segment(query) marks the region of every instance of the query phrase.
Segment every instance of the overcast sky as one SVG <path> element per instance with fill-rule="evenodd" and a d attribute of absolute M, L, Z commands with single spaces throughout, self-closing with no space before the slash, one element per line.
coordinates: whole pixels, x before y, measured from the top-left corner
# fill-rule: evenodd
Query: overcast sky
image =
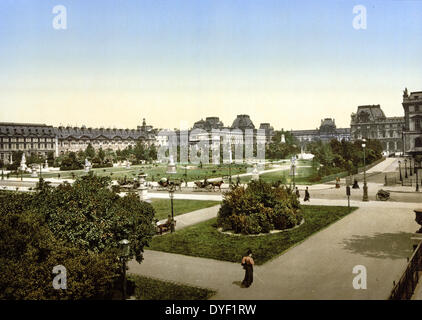
<path fill-rule="evenodd" d="M 181 121 L 190 126 L 196 121 L 207 116 L 217 116 L 228 126 L 238 114 L 249 114 L 254 123 L 269 122 L 277 129 L 314 129 L 325 116 L 335 118 L 338 127 L 349 127 L 351 114 L 361 104 L 380 104 L 387 116 L 402 116 L 402 91 L 406 87 L 411 91 L 422 91 L 422 1 L 320 1 L 176 0 L 102 1 L 64 0 L 0 0 L 0 121 L 113 127 L 134 128 L 146 117 L 148 123 L 161 128 L 179 127 Z M 67 30 L 54 30 L 52 8 L 60 4 L 67 8 Z M 358 4 L 367 8 L 367 29 L 358 31 L 353 26 L 353 7 Z"/>

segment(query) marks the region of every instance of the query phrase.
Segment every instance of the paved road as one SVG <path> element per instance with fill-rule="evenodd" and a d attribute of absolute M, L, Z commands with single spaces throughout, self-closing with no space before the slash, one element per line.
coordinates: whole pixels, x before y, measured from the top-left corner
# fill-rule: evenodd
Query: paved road
<path fill-rule="evenodd" d="M 406 258 L 411 255 L 411 234 L 417 230 L 418 226 L 414 221 L 414 214 L 412 210 L 416 204 L 408 203 L 361 202 L 352 204 L 362 205 L 358 210 L 318 233 L 269 262 L 255 268 L 255 281 L 251 288 L 243 289 L 238 286 L 244 274 L 239 264 L 146 250 L 144 262 L 140 265 L 132 260 L 129 265 L 129 272 L 215 289 L 219 292 L 213 299 L 386 299 L 391 291 L 393 281 L 399 279 L 407 262 Z M 357 265 L 363 265 L 367 268 L 368 286 L 366 290 L 355 290 L 352 286 L 353 277 L 352 268 Z M 339 205 L 339 200 L 313 199 L 312 204 Z"/>

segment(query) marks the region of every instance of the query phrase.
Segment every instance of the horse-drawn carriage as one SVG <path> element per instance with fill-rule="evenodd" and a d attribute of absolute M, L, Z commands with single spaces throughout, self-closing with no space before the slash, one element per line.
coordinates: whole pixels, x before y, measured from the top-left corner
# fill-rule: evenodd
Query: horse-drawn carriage
<path fill-rule="evenodd" d="M 180 191 L 183 181 L 181 180 L 171 180 L 167 178 L 162 178 L 162 179 L 158 181 L 159 189 L 160 187 L 165 189 L 170 188 L 178 188 Z"/>
<path fill-rule="evenodd" d="M 389 192 L 382 189 L 381 189 L 377 192 L 376 196 L 377 200 L 382 201 L 386 201 L 390 199 L 390 194 Z"/>
<path fill-rule="evenodd" d="M 224 182 L 222 181 L 224 180 L 214 181 L 208 181 L 205 177 L 204 181 L 196 181 L 194 182 L 196 191 L 197 190 L 200 190 L 204 189 L 206 191 L 216 191 L 216 186 L 221 192 L 221 187 Z"/>

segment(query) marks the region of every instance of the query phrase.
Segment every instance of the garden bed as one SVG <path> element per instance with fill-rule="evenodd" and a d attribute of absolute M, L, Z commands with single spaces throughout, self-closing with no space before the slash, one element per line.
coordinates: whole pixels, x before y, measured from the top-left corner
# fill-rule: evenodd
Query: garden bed
<path fill-rule="evenodd" d="M 248 249 L 253 250 L 255 263 L 260 265 L 281 254 L 285 251 L 303 241 L 315 233 L 327 227 L 357 209 L 344 206 L 315 206 L 309 205 L 302 208 L 303 214 L 305 221 L 301 227 L 274 234 L 268 234 L 264 236 L 256 237 L 247 237 L 226 235 L 218 231 L 215 218 L 209 220 L 160 237 L 154 237 L 151 242 L 149 249 L 173 253 L 214 259 L 233 262 L 239 262 Z"/>

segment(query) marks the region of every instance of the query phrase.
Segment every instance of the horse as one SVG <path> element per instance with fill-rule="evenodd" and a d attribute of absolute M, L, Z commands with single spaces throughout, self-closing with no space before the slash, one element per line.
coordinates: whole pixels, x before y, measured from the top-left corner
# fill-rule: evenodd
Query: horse
<path fill-rule="evenodd" d="M 213 181 L 209 183 L 212 185 L 213 191 L 215 191 L 215 187 L 218 187 L 220 192 L 221 190 L 221 185 L 224 183 L 223 180 L 219 180 L 221 181 Z"/>

